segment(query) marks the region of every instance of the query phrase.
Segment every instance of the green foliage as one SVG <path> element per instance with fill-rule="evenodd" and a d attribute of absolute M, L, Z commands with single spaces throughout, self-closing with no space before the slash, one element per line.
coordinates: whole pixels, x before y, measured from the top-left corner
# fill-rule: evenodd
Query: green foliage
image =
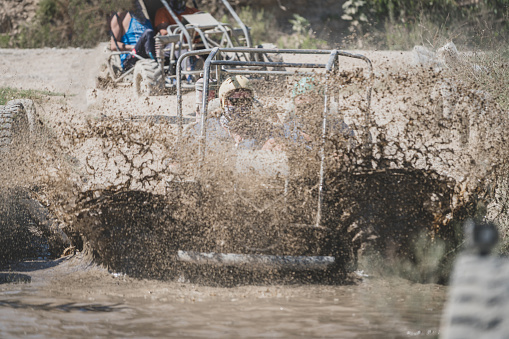
<path fill-rule="evenodd" d="M 370 46 L 385 49 L 408 49 L 417 44 L 434 45 L 437 41 L 437 37 L 454 41 L 459 45 L 489 41 L 480 35 L 490 32 L 500 43 L 509 31 L 509 0 L 482 0 L 478 1 L 462 0 L 347 0 L 342 3 L 343 14 L 340 10 L 326 15 L 323 20 L 334 23 L 340 23 L 336 27 L 343 27 L 344 20 L 350 24 L 348 31 L 342 29 L 333 31 L 333 40 L 340 41 L 338 37 L 350 34 L 356 48 Z M 69 46 L 92 47 L 99 41 L 107 41 L 107 19 L 113 12 L 129 9 L 132 0 L 114 0 L 105 2 L 101 0 L 39 0 L 36 19 L 14 36 L 0 35 L 0 47 L 65 47 Z M 236 11 L 250 29 L 254 44 L 269 42 L 277 43 L 281 47 L 296 48 L 322 48 L 329 44 L 325 41 L 317 38 L 311 27 L 311 23 L 303 16 L 296 14 L 289 20 L 293 31 L 285 33 L 286 23 L 278 22 L 275 16 L 276 9 L 271 9 L 252 3 L 252 5 L 240 8 Z M 222 6 L 213 1 L 206 6 L 216 10 Z M 220 21 L 232 23 L 232 19 L 225 16 Z"/>
<path fill-rule="evenodd" d="M 305 18 L 297 14 L 293 14 L 294 19 L 290 19 L 289 21 L 292 25 L 292 29 L 294 33 L 301 35 L 306 35 L 310 29 L 310 25 L 309 21 Z"/>
<path fill-rule="evenodd" d="M 344 13 L 341 17 L 341 19 L 352 22 L 350 28 L 357 28 L 363 23 L 367 22 L 368 18 L 365 12 L 364 4 L 366 6 L 366 2 L 362 0 L 347 0 L 342 6 Z"/>
<path fill-rule="evenodd" d="M 10 39 L 9 35 L 5 34 L 0 34 L 0 48 L 7 48 L 9 47 L 9 43 Z"/>
<path fill-rule="evenodd" d="M 289 36 L 283 36 L 279 38 L 277 43 L 280 48 L 292 48 L 313 49 L 326 48 L 327 44 L 328 43 L 324 40 L 316 38 L 314 33 L 308 20 L 305 18 L 297 14 L 293 14 L 293 19 L 288 20 L 292 25 L 293 34 Z"/>
<path fill-rule="evenodd" d="M 86 1 L 76 0 L 40 0 L 36 14 L 36 19 L 29 25 L 22 27 L 19 34 L 11 38 L 10 44 L 16 47 L 31 48 L 51 46 L 52 47 L 66 47 L 70 46 L 91 47 L 96 45 L 98 41 L 104 41 L 108 39 L 107 34 L 108 29 L 107 24 L 107 19 L 114 11 L 127 10 L 131 5 L 131 0 L 117 0 L 105 2 L 100 0 L 90 0 Z"/>
<path fill-rule="evenodd" d="M 472 82 L 478 88 L 489 93 L 492 98 L 496 100 L 501 107 L 507 110 L 509 109 L 509 93 L 507 89 L 509 88 L 509 47 L 503 47 L 490 52 L 480 52 L 473 53 L 469 58 L 467 63 L 473 67 L 463 69 L 459 72 L 464 81 Z"/>
<path fill-rule="evenodd" d="M 342 19 L 350 22 L 349 31 L 354 34 L 353 38 L 359 46 L 359 40 L 363 40 L 369 44 L 382 49 L 408 49 L 418 44 L 432 46 L 446 40 L 454 40 L 457 44 L 474 46 L 494 39 L 499 43 L 509 34 L 509 0 L 482 1 L 456 0 L 374 0 L 369 2 L 361 0 L 347 0 L 343 6 L 344 13 Z M 490 38 L 486 39 L 487 32 L 491 34 Z"/>
<path fill-rule="evenodd" d="M 63 96 L 63 94 L 54 92 L 47 91 L 31 90 L 22 90 L 10 87 L 0 87 L 0 105 L 5 105 L 9 101 L 15 99 L 29 98 L 30 99 L 39 99 L 43 96 Z"/>
<path fill-rule="evenodd" d="M 451 33 L 434 23 L 423 16 L 418 23 L 395 24 L 385 23 L 383 33 L 385 48 L 392 50 L 410 50 L 416 45 L 421 45 L 433 47 L 440 47 L 455 37 L 448 33 Z"/>
<path fill-rule="evenodd" d="M 36 14 L 38 18 L 42 21 L 53 21 L 56 17 L 59 9 L 59 5 L 56 0 L 40 0 L 38 8 Z"/>
<path fill-rule="evenodd" d="M 248 6 L 246 7 L 242 7 L 238 13 L 241 20 L 250 28 L 250 32 L 253 44 L 257 45 L 274 40 L 274 33 L 276 32 L 275 21 L 275 17 L 273 13 L 262 8 L 260 10 L 256 10 Z M 230 22 L 225 16 L 222 20 L 228 20 L 226 22 Z"/>

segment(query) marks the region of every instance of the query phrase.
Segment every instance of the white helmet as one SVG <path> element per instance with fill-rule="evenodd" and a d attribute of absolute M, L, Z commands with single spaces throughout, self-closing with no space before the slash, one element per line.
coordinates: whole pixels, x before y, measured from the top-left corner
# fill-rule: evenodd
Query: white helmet
<path fill-rule="evenodd" d="M 249 79 L 241 75 L 236 75 L 231 77 L 230 77 L 224 81 L 221 85 L 219 89 L 219 97 L 222 109 L 225 105 L 225 100 L 229 95 L 230 93 L 239 89 L 248 90 L 252 95 L 253 91 Z"/>

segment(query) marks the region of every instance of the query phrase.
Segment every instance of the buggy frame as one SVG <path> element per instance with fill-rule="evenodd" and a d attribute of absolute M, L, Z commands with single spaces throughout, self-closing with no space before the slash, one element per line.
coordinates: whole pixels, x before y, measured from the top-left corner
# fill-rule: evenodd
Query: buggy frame
<path fill-rule="evenodd" d="M 181 55 L 177 62 L 177 117 L 179 134 L 181 138 L 183 126 L 182 101 L 182 93 L 183 87 L 180 75 L 181 65 L 186 58 L 198 55 L 207 55 L 203 73 L 203 86 L 201 112 L 201 125 L 199 139 L 198 162 L 196 180 L 200 182 L 201 176 L 200 171 L 205 161 L 206 153 L 206 122 L 208 118 L 208 105 L 210 88 L 213 77 L 219 85 L 225 76 L 236 74 L 253 77 L 268 76 L 284 77 L 317 75 L 315 72 L 304 72 L 297 69 L 323 69 L 325 73 L 325 79 L 329 79 L 339 67 L 340 58 L 352 58 L 364 61 L 367 66 L 367 78 L 370 84 L 366 89 L 365 124 L 362 134 L 362 140 L 368 148 L 370 117 L 369 112 L 373 74 L 373 68 L 370 60 L 362 55 L 339 50 L 258 49 L 250 48 L 216 48 L 209 50 L 203 50 L 191 51 Z M 238 254 L 239 253 L 203 253 L 179 251 L 179 260 L 199 264 L 212 264 L 229 265 L 254 264 L 265 266 L 278 265 L 304 269 L 324 269 L 334 263 L 334 258 L 327 256 L 323 257 Z M 330 99 L 334 94 L 332 89 L 326 83 L 324 94 L 324 109 L 322 117 L 319 155 L 320 159 L 318 194 L 315 223 L 305 226 L 323 230 L 322 220 L 324 193 L 325 153 L 326 135 L 330 105 Z M 267 54 L 276 53 L 282 55 L 290 54 L 309 55 L 328 55 L 327 63 L 315 63 L 229 60 L 222 57 L 226 53 L 243 53 L 247 54 L 255 52 Z"/>

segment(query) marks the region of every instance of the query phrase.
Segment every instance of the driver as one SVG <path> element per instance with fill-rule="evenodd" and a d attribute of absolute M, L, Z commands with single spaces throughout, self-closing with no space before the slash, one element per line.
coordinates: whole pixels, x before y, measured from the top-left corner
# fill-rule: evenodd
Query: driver
<path fill-rule="evenodd" d="M 146 17 L 142 6 L 138 0 L 132 0 L 131 5 L 131 11 L 118 13 L 113 16 L 110 23 L 112 35 L 110 45 L 111 50 L 127 51 L 131 51 L 131 54 L 120 54 L 121 63 L 124 70 L 128 70 L 133 67 L 138 60 L 134 55 L 135 53 L 143 58 L 150 58 L 155 60 L 155 51 L 154 32 L 151 24 L 148 18 Z"/>
<path fill-rule="evenodd" d="M 163 35 L 168 35 L 167 27 L 171 25 L 175 25 L 176 23 L 175 21 L 166 8 L 167 7 L 162 7 L 157 10 L 155 17 L 155 28 Z M 178 19 L 182 21 L 184 15 L 194 14 L 200 11 L 196 8 L 186 6 L 186 0 L 170 0 L 169 5 L 173 11 L 178 15 Z"/>
<path fill-rule="evenodd" d="M 253 109 L 254 99 L 254 93 L 249 80 L 245 77 L 240 75 L 236 75 L 230 77 L 223 82 L 219 89 L 219 95 L 220 106 L 216 111 L 209 113 L 209 117 L 206 121 L 206 128 L 207 148 L 213 148 L 223 146 L 227 144 L 233 145 L 239 149 L 260 150 L 258 149 L 269 150 L 277 149 L 278 145 L 275 136 L 278 135 L 274 125 L 257 115 Z M 200 121 L 190 129 L 189 133 L 194 136 L 200 135 L 201 127 Z"/>
<path fill-rule="evenodd" d="M 172 32 L 168 32 L 168 26 L 177 24 L 173 18 L 170 14 L 168 10 L 163 6 L 157 10 L 154 21 L 156 29 L 161 35 L 166 35 Z M 170 0 L 169 3 L 170 8 L 174 11 L 178 18 L 178 20 L 182 21 L 184 15 L 194 14 L 199 12 L 198 8 L 188 7 L 186 4 L 187 0 Z M 187 64 L 186 69 L 189 71 L 195 70 L 197 67 L 197 63 L 201 58 L 198 56 L 192 56 L 186 59 Z M 174 53 L 176 58 L 189 50 L 187 48 L 183 49 L 176 48 Z M 192 82 L 193 78 L 190 74 L 187 78 L 188 82 Z M 165 54 L 165 59 L 170 57 L 168 50 Z M 168 60 L 165 61 L 168 63 Z"/>

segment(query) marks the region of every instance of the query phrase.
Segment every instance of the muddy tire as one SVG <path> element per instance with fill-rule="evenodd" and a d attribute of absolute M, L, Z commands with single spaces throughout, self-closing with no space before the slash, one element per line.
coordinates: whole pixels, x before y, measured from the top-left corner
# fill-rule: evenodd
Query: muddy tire
<path fill-rule="evenodd" d="M 63 253 L 64 249 L 70 245 L 70 241 L 58 223 L 57 219 L 51 214 L 49 210 L 38 201 L 32 198 L 29 189 L 20 187 L 10 189 L 0 188 L 0 266 L 10 262 L 15 262 L 38 257 L 57 258 Z"/>
<path fill-rule="evenodd" d="M 162 93 L 164 87 L 164 83 L 162 74 L 159 65 L 156 61 L 150 60 L 140 60 L 135 64 L 134 73 L 133 86 L 134 90 L 134 94 L 138 97 L 157 95 Z"/>
<path fill-rule="evenodd" d="M 28 99 L 22 99 L 20 100 L 13 100 L 9 102 L 4 106 L 0 106 L 0 152 L 6 152 L 10 151 L 12 147 L 21 143 L 29 139 L 31 134 L 35 132 L 38 122 L 36 111 L 33 101 Z"/>

